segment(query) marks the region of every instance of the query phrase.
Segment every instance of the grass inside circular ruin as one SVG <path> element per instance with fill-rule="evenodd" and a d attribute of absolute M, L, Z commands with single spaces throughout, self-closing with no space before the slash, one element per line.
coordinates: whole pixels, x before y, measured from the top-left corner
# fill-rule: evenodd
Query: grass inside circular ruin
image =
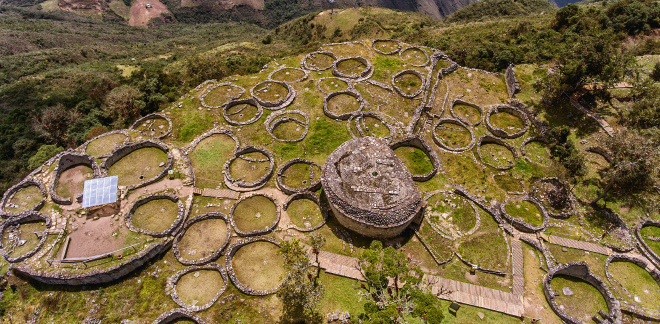
<path fill-rule="evenodd" d="M 237 279 L 244 285 L 251 288 L 259 290 L 266 290 L 276 288 L 280 284 L 285 273 L 283 257 L 278 253 L 279 249 L 276 245 L 269 242 L 254 242 L 241 247 L 235 254 L 231 262 Z"/>
<path fill-rule="evenodd" d="M 291 202 L 288 207 L 287 210 L 288 215 L 292 223 L 297 226 L 304 229 L 313 227 L 323 222 L 323 216 L 319 207 L 314 201 L 308 199 L 302 198 L 303 199 L 298 199 Z"/>
<path fill-rule="evenodd" d="M 416 75 L 412 73 L 405 73 L 399 76 L 394 79 L 396 85 L 404 94 L 408 95 L 412 95 L 418 91 L 423 85 L 423 81 Z"/>
<path fill-rule="evenodd" d="M 508 250 L 507 242 L 505 241 L 504 237 L 497 232 L 484 232 L 478 231 L 476 235 L 472 236 L 467 240 L 461 243 L 457 251 L 466 259 L 484 268 L 496 270 L 506 270 L 506 265 Z"/>
<path fill-rule="evenodd" d="M 374 48 L 386 53 L 392 52 L 398 49 L 399 44 L 397 42 L 389 40 L 378 40 L 373 43 Z"/>
<path fill-rule="evenodd" d="M 32 185 L 20 189 L 17 191 L 5 206 L 4 209 L 7 212 L 20 213 L 28 210 L 32 210 L 40 201 L 44 199 L 43 195 L 37 186 Z"/>
<path fill-rule="evenodd" d="M 494 176 L 495 183 L 499 187 L 506 192 L 524 192 L 524 187 L 521 181 L 509 174 L 499 174 Z"/>
<path fill-rule="evenodd" d="M 166 134 L 168 130 L 169 126 L 168 121 L 162 118 L 149 118 L 136 127 L 136 131 L 137 130 L 152 137 L 157 138 Z"/>
<path fill-rule="evenodd" d="M 68 169 L 61 173 L 57 183 L 56 192 L 60 197 L 69 197 L 74 198 L 83 192 L 84 181 L 93 178 L 93 171 L 88 165 L 79 165 Z"/>
<path fill-rule="evenodd" d="M 356 78 L 361 76 L 361 75 L 367 68 L 366 64 L 356 59 L 347 59 L 342 61 L 337 64 L 337 70 L 342 73 L 350 77 Z"/>
<path fill-rule="evenodd" d="M 436 230 L 439 230 L 449 237 L 457 237 L 473 228 L 476 224 L 476 215 L 474 209 L 465 198 L 453 194 L 445 193 L 438 193 L 427 199 L 427 208 L 426 217 L 428 222 L 434 224 Z"/>
<path fill-rule="evenodd" d="M 127 137 L 126 135 L 119 133 L 105 135 L 88 143 L 86 149 L 86 153 L 92 156 L 99 156 L 111 153 L 115 148 L 124 143 Z"/>
<path fill-rule="evenodd" d="M 202 140 L 189 155 L 190 160 L 194 170 L 196 187 L 207 188 L 216 188 L 223 180 L 223 174 L 217 170 L 222 170 L 224 164 L 233 154 L 236 143 L 230 136 L 223 134 L 216 134 Z"/>
<path fill-rule="evenodd" d="M 460 119 L 466 122 L 470 125 L 474 125 L 482 119 L 481 112 L 478 108 L 469 105 L 461 104 L 455 104 L 452 108 L 456 118 Z"/>
<path fill-rule="evenodd" d="M 280 123 L 272 130 L 273 135 L 281 140 L 296 140 L 302 136 L 306 128 L 305 123 L 305 119 L 302 115 L 296 114 L 286 114 L 285 117 L 297 120 L 296 121 L 290 120 Z"/>
<path fill-rule="evenodd" d="M 336 78 L 326 78 L 319 81 L 319 86 L 322 91 L 326 93 L 341 91 L 347 90 L 348 88 L 348 84 L 346 81 Z"/>
<path fill-rule="evenodd" d="M 263 196 L 253 196 L 239 202 L 234 210 L 233 217 L 236 227 L 242 231 L 247 232 L 257 230 L 261 230 L 272 225 L 276 219 L 277 213 L 277 207 L 271 200 Z"/>
<path fill-rule="evenodd" d="M 403 146 L 394 150 L 395 153 L 413 175 L 422 175 L 427 173 L 433 170 L 433 165 L 430 159 L 426 153 L 420 149 L 416 147 L 408 146 Z"/>
<path fill-rule="evenodd" d="M 227 236 L 227 223 L 221 219 L 208 219 L 194 223 L 188 228 L 179 243 L 179 251 L 184 259 L 191 260 L 204 258 L 214 253 L 225 244 Z"/>
<path fill-rule="evenodd" d="M 640 234 L 643 236 L 644 240 L 651 249 L 654 252 L 658 255 L 660 255 L 660 227 L 652 226 L 645 226 L 640 230 Z"/>
<path fill-rule="evenodd" d="M 552 164 L 552 159 L 547 145 L 541 142 L 536 141 L 532 141 L 525 145 L 526 157 L 531 161 L 535 163 L 548 166 Z"/>
<path fill-rule="evenodd" d="M 237 104 L 230 107 L 225 111 L 226 119 L 229 121 L 236 123 L 245 123 L 253 119 L 259 112 L 258 108 L 254 105 L 249 103 L 243 103 L 241 104 Z"/>
<path fill-rule="evenodd" d="M 132 222 L 135 227 L 154 232 L 161 232 L 167 230 L 174 222 L 178 214 L 178 205 L 174 202 L 168 199 L 156 199 L 146 203 L 137 208 L 133 214 L 132 218 Z"/>
<path fill-rule="evenodd" d="M 334 60 L 332 56 L 324 54 L 312 54 L 307 58 L 306 63 L 307 67 L 313 69 L 324 70 L 333 66 Z"/>
<path fill-rule="evenodd" d="M 305 73 L 302 71 L 298 69 L 292 68 L 285 68 L 273 73 L 273 74 L 271 78 L 274 80 L 286 82 L 292 82 L 300 79 L 304 77 Z"/>
<path fill-rule="evenodd" d="M 505 211 L 513 217 L 521 219 L 527 223 L 535 226 L 539 226 L 543 224 L 543 218 L 541 212 L 537 207 L 537 206 L 530 202 L 525 200 L 518 200 L 509 202 L 505 206 Z"/>
<path fill-rule="evenodd" d="M 274 82 L 267 81 L 257 86 L 253 91 L 254 96 L 258 98 L 263 101 L 276 102 L 283 99 L 287 97 L 288 93 L 288 89 L 284 85 Z"/>
<path fill-rule="evenodd" d="M 108 176 L 118 176 L 118 186 L 124 186 L 133 185 L 152 178 L 156 176 L 162 171 L 163 167 L 158 166 L 161 163 L 167 163 L 168 158 L 167 153 L 158 148 L 152 147 L 148 147 L 133 151 L 118 161 L 109 168 L 108 172 Z"/>
<path fill-rule="evenodd" d="M 340 94 L 334 96 L 327 101 L 327 110 L 336 115 L 340 115 L 360 110 L 360 104 L 357 98 L 351 95 L 347 94 Z"/>
<path fill-rule="evenodd" d="M 427 57 L 424 52 L 424 51 L 418 48 L 409 48 L 401 52 L 401 57 L 403 61 L 409 64 L 416 65 L 423 65 L 427 63 Z"/>
<path fill-rule="evenodd" d="M 266 175 L 269 169 L 270 163 L 267 156 L 259 152 L 255 152 L 242 155 L 244 158 L 239 157 L 233 160 L 229 168 L 229 172 L 233 179 L 248 182 L 253 182 Z"/>
<path fill-rule="evenodd" d="M 215 107 L 220 106 L 227 102 L 233 98 L 237 97 L 242 91 L 239 87 L 228 85 L 223 85 L 217 87 L 209 92 L 204 98 L 204 102 L 209 106 L 213 106 Z"/>
<path fill-rule="evenodd" d="M 224 284 L 224 281 L 220 272 L 213 270 L 201 270 L 197 271 L 192 271 L 182 276 L 176 286 L 176 291 L 180 299 L 186 304 L 196 306 L 202 306 L 213 300 Z"/>
<path fill-rule="evenodd" d="M 558 293 L 555 299 L 558 305 L 563 306 L 568 315 L 582 321 L 593 323 L 591 317 L 597 314 L 598 310 L 602 310 L 607 313 L 608 309 L 604 298 L 598 290 L 590 284 L 582 280 L 570 276 L 557 275 L 551 282 L 552 289 Z M 563 287 L 568 287 L 573 293 L 573 295 L 567 296 L 563 294 Z"/>
<path fill-rule="evenodd" d="M 436 137 L 441 140 L 444 144 L 450 148 L 457 149 L 469 146 L 472 140 L 472 137 L 468 129 L 462 126 L 454 124 L 448 123 L 443 123 L 437 126 L 434 130 Z"/>
<path fill-rule="evenodd" d="M 522 119 L 510 113 L 506 112 L 499 112 L 490 115 L 490 123 L 493 127 L 502 129 L 508 133 L 512 134 L 523 130 L 525 125 Z"/>
<path fill-rule="evenodd" d="M 359 119 L 358 120 L 361 124 L 362 129 L 366 136 L 371 136 L 383 138 L 393 135 L 390 132 L 390 131 L 386 125 L 378 119 L 373 117 L 366 116 Z"/>
<path fill-rule="evenodd" d="M 8 226 L 2 234 L 2 239 L 3 249 L 7 252 L 10 257 L 19 257 L 27 253 L 36 248 L 40 240 L 35 234 L 35 232 L 43 232 L 46 227 L 44 221 L 33 221 L 19 224 L 18 231 L 13 234 L 19 236 L 13 242 L 9 240 L 10 231 Z M 24 241 L 24 244 L 19 244 Z"/>
<path fill-rule="evenodd" d="M 282 175 L 282 181 L 286 186 L 294 188 L 303 188 L 309 186 L 320 178 L 321 171 L 319 167 L 310 164 L 304 163 L 296 163 L 291 165 L 285 169 Z"/>
<path fill-rule="evenodd" d="M 637 304 L 649 310 L 657 310 L 660 305 L 660 286 L 646 270 L 631 262 L 612 262 L 609 266 L 609 273 L 626 289 L 630 296 L 624 294 L 619 294 L 631 303 Z M 617 286 L 616 288 L 621 288 Z"/>
<path fill-rule="evenodd" d="M 511 164 L 514 159 L 513 153 L 506 147 L 498 144 L 492 143 L 486 143 L 481 146 L 481 153 L 483 162 L 492 166 L 499 167 L 505 167 Z"/>

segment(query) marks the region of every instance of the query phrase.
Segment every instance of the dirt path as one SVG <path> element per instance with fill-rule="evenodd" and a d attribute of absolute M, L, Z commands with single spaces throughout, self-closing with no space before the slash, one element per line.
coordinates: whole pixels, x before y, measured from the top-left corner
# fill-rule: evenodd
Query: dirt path
<path fill-rule="evenodd" d="M 134 26 L 146 26 L 149 21 L 154 18 L 160 17 L 161 13 L 170 12 L 164 4 L 157 0 L 135 0 L 132 5 L 130 9 L 130 14 L 129 25 Z M 146 8 L 147 3 L 153 7 L 149 8 Z"/>

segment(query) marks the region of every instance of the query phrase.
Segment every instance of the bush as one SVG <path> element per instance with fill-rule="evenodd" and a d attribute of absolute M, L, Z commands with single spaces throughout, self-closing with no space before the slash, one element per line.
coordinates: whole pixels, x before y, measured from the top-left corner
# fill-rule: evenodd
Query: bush
<path fill-rule="evenodd" d="M 573 141 L 569 139 L 570 129 L 564 125 L 560 127 L 554 128 L 549 131 L 546 136 L 547 139 L 550 143 L 550 149 L 552 157 L 564 166 L 571 176 L 583 176 L 586 172 L 585 161 L 584 157 L 576 147 Z"/>
<path fill-rule="evenodd" d="M 28 161 L 28 169 L 32 170 L 36 169 L 49 159 L 56 155 L 64 150 L 63 148 L 55 145 L 42 145 L 38 150 L 35 155 L 31 157 Z"/>
<path fill-rule="evenodd" d="M 655 81 L 658 82 L 660 82 L 660 62 L 656 63 L 650 75 L 650 78 Z"/>

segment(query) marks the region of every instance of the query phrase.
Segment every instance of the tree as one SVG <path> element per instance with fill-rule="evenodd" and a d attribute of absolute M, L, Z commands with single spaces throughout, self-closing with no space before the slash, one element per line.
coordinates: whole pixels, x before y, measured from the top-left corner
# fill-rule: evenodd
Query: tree
<path fill-rule="evenodd" d="M 552 156 L 565 167 L 571 176 L 583 176 L 586 172 L 585 161 L 584 157 L 576 147 L 573 141 L 569 139 L 570 133 L 570 129 L 564 125 L 550 130 L 546 135 L 546 139 L 550 142 L 550 151 Z"/>
<path fill-rule="evenodd" d="M 56 105 L 45 108 L 40 113 L 33 115 L 31 121 L 32 129 L 47 140 L 48 142 L 58 144 L 62 146 L 67 146 L 70 142 L 67 135 L 68 130 L 70 125 L 80 117 L 74 110 L 69 110 L 61 104 L 56 104 Z"/>
<path fill-rule="evenodd" d="M 315 256 L 315 261 L 317 265 L 317 271 L 315 280 L 318 281 L 318 279 L 320 275 L 321 268 L 319 262 L 319 255 L 322 248 L 325 244 L 326 240 L 325 237 L 318 233 L 312 233 L 310 236 L 312 248 L 312 251 Z"/>
<path fill-rule="evenodd" d="M 31 170 L 36 169 L 49 159 L 54 156 L 63 151 L 64 149 L 55 145 L 42 145 L 38 150 L 35 155 L 29 158 L 28 163 L 28 168 Z"/>
<path fill-rule="evenodd" d="M 660 62 L 657 62 L 654 66 L 654 67 L 650 75 L 650 76 L 653 81 L 660 82 Z"/>
<path fill-rule="evenodd" d="M 118 125 L 125 125 L 127 121 L 140 116 L 142 110 L 145 106 L 145 104 L 141 99 L 142 93 L 134 87 L 125 85 L 112 89 L 106 96 L 104 102 L 105 103 L 104 110 L 105 114 Z"/>
<path fill-rule="evenodd" d="M 633 131 L 622 131 L 611 137 L 606 138 L 603 142 L 605 147 L 611 154 L 611 165 L 604 173 L 604 178 L 607 185 L 603 193 L 592 202 L 592 205 L 596 203 L 608 193 L 611 189 L 615 189 L 618 194 L 630 194 L 648 189 L 658 184 L 658 180 L 659 172 L 657 164 L 660 159 L 660 150 L 657 143 L 651 139 Z"/>
<path fill-rule="evenodd" d="M 438 306 L 436 297 L 426 291 L 427 286 L 423 279 L 423 273 L 419 266 L 415 265 L 404 253 L 391 247 L 383 248 L 382 242 L 374 240 L 368 249 L 359 254 L 359 268 L 366 282 L 360 285 L 359 293 L 368 300 L 364 307 L 365 312 L 359 316 L 363 323 L 406 323 L 416 319 L 423 319 L 427 323 L 440 323 L 443 318 L 442 312 Z M 394 290 L 390 285 L 390 281 L 394 286 Z"/>
<path fill-rule="evenodd" d="M 277 295 L 283 302 L 283 311 L 280 323 L 316 323 L 321 321 L 321 316 L 318 312 L 318 304 L 322 298 L 324 293 L 324 288 L 314 276 L 314 270 L 307 253 L 297 240 L 283 242 L 281 247 L 280 252 L 284 258 L 284 262 L 287 274 L 278 290 Z"/>

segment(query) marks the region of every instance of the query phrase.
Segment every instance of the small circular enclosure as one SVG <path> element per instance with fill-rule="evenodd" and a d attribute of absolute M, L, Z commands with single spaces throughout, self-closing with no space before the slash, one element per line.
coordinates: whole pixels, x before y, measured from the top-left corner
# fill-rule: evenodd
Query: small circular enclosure
<path fill-rule="evenodd" d="M 459 120 L 455 119 L 440 119 L 435 125 L 433 129 L 433 141 L 440 147 L 451 152 L 463 152 L 469 150 L 474 146 L 476 139 L 474 133 L 469 127 Z"/>
<path fill-rule="evenodd" d="M 225 164 L 223 168 L 225 183 L 230 189 L 238 191 L 248 191 L 257 189 L 265 185 L 273 174 L 275 165 L 272 154 L 267 150 L 253 146 L 246 146 L 235 153 Z"/>
<path fill-rule="evenodd" d="M 282 82 L 295 83 L 303 81 L 308 78 L 308 72 L 304 70 L 296 68 L 288 67 L 284 67 L 272 72 L 269 76 L 269 79 Z"/>
<path fill-rule="evenodd" d="M 377 39 L 372 42 L 372 46 L 375 51 L 380 54 L 387 55 L 392 55 L 397 53 L 401 50 L 402 46 L 400 42 L 394 39 Z"/>
<path fill-rule="evenodd" d="M 158 139 L 162 139 L 170 135 L 172 130 L 172 122 L 169 117 L 165 115 L 156 113 L 152 113 L 145 116 L 137 120 L 130 128 L 136 130 L 142 134 L 154 138 Z"/>
<path fill-rule="evenodd" d="M 526 114 L 520 110 L 511 106 L 505 105 L 496 105 L 490 107 L 485 118 L 485 122 L 488 129 L 493 135 L 503 138 L 511 139 L 520 137 L 527 132 L 530 122 Z"/>
<path fill-rule="evenodd" d="M 391 144 L 391 148 L 404 163 L 408 169 L 412 174 L 412 179 L 416 181 L 428 181 L 435 175 L 440 167 L 440 160 L 435 151 L 419 136 L 412 135 L 406 137 L 395 143 Z"/>
<path fill-rule="evenodd" d="M 281 280 L 286 275 L 283 256 L 279 252 L 279 243 L 274 239 L 266 236 L 262 236 L 237 242 L 229 246 L 225 261 L 229 277 L 236 287 L 242 292 L 249 295 L 262 296 L 275 293 L 281 284 Z"/>
<path fill-rule="evenodd" d="M 284 209 L 287 213 L 292 225 L 291 227 L 302 232 L 310 232 L 320 228 L 326 223 L 326 217 L 327 213 L 322 210 L 319 198 L 311 192 L 302 192 L 290 196 L 284 205 Z"/>
<path fill-rule="evenodd" d="M 479 140 L 477 147 L 477 155 L 482 163 L 498 170 L 508 170 L 514 167 L 518 156 L 516 150 L 509 144 L 499 138 L 488 135 L 483 135 Z"/>
<path fill-rule="evenodd" d="M 220 108 L 227 103 L 232 100 L 238 99 L 245 93 L 245 89 L 239 86 L 233 84 L 229 82 L 225 82 L 211 87 L 199 98 L 203 107 L 208 108 Z"/>
<path fill-rule="evenodd" d="M 176 195 L 170 194 L 159 194 L 150 196 L 136 202 L 132 207 L 125 219 L 127 227 L 132 231 L 141 233 L 155 237 L 163 237 L 175 234 L 175 232 L 179 227 L 185 217 L 185 210 L 184 205 Z"/>
<path fill-rule="evenodd" d="M 408 47 L 400 51 L 399 55 L 401 59 L 408 64 L 419 67 L 427 66 L 430 62 L 430 58 L 427 52 L 421 48 L 417 47 Z"/>
<path fill-rule="evenodd" d="M 364 101 L 360 94 L 353 90 L 347 90 L 345 91 L 340 91 L 332 93 L 325 97 L 323 105 L 324 113 L 329 117 L 338 120 L 347 120 L 356 113 L 362 111 L 364 107 Z"/>
<path fill-rule="evenodd" d="M 228 243 L 231 235 L 231 225 L 224 214 L 215 212 L 211 212 L 188 219 L 186 222 L 181 233 L 179 233 L 173 242 L 173 252 L 178 261 L 186 265 L 201 265 L 217 259 Z"/>
<path fill-rule="evenodd" d="M 543 230 L 547 225 L 549 219 L 545 209 L 534 199 L 528 196 L 526 196 L 519 198 L 511 198 L 501 203 L 500 208 L 501 214 L 507 222 L 513 225 L 517 229 L 523 232 L 534 233 Z"/>
<path fill-rule="evenodd" d="M 470 126 L 474 127 L 478 126 L 481 122 L 483 118 L 484 110 L 481 106 L 465 101 L 459 99 L 455 99 L 452 103 L 450 107 L 450 112 L 453 117 L 459 120 L 463 123 Z"/>
<path fill-rule="evenodd" d="M 209 308 L 215 303 L 226 289 L 228 284 L 228 280 L 225 268 L 215 262 L 204 266 L 190 266 L 179 271 L 168 279 L 168 284 L 173 301 L 180 306 L 192 311 L 198 312 Z"/>
<path fill-rule="evenodd" d="M 401 71 L 392 76 L 391 82 L 393 87 L 402 97 L 411 99 L 416 97 L 421 94 L 424 89 L 425 84 L 424 77 L 421 73 L 415 70 L 410 69 Z"/>
<path fill-rule="evenodd" d="M 47 194 L 46 190 L 41 182 L 32 178 L 27 178 L 6 190 L 3 196 L 1 204 L 3 214 L 0 216 L 5 217 L 12 217 L 19 216 L 20 213 L 28 211 L 37 211 L 43 207 Z"/>
<path fill-rule="evenodd" d="M 307 191 L 315 191 L 320 189 L 321 184 L 320 180 L 321 172 L 321 166 L 312 161 L 299 158 L 297 158 L 287 162 L 281 166 L 277 172 L 277 176 L 276 181 L 279 188 L 284 192 L 288 194 L 292 194 Z"/>
<path fill-rule="evenodd" d="M 253 236 L 267 234 L 274 230 L 280 219 L 280 210 L 277 204 L 273 198 L 264 194 L 253 194 L 242 198 L 232 206 L 230 213 L 230 221 L 236 233 L 241 236 Z"/>
<path fill-rule="evenodd" d="M 164 177 L 173 164 L 173 158 L 167 147 L 162 143 L 151 141 L 142 141 L 129 144 L 118 148 L 105 160 L 101 163 L 101 169 L 105 171 L 107 177 L 116 175 L 119 177 L 118 182 L 118 186 L 125 186 L 130 190 L 145 186 L 159 180 Z"/>
<path fill-rule="evenodd" d="M 306 70 L 315 71 L 323 71 L 332 68 L 334 63 L 337 58 L 335 54 L 331 52 L 327 51 L 318 51 L 307 54 L 302 60 L 301 63 L 301 67 Z"/>
<path fill-rule="evenodd" d="M 575 198 L 572 193 L 568 184 L 558 178 L 551 177 L 539 179 L 534 182 L 531 195 L 545 207 L 551 217 L 561 219 L 567 219 L 575 213 L 576 203 Z"/>
<path fill-rule="evenodd" d="M 553 161 L 550 154 L 548 146 L 545 140 L 540 136 L 535 136 L 529 138 L 525 140 L 521 146 L 521 153 L 524 158 L 528 161 L 539 165 L 548 167 L 552 165 Z"/>
<path fill-rule="evenodd" d="M 333 65 L 333 75 L 344 78 L 355 79 L 361 79 L 369 77 L 373 72 L 373 67 L 370 62 L 366 59 L 357 55 L 356 57 L 349 57 L 340 59 L 336 61 Z"/>
<path fill-rule="evenodd" d="M 329 94 L 333 92 L 344 91 L 348 90 L 352 87 L 349 81 L 334 77 L 323 77 L 318 80 L 318 87 L 321 92 L 325 94 Z"/>
<path fill-rule="evenodd" d="M 178 308 L 166 312 L 160 315 L 152 324 L 176 324 L 190 322 L 197 324 L 205 324 L 205 321 L 200 317 L 183 308 Z"/>
<path fill-rule="evenodd" d="M 353 138 L 366 137 L 366 136 L 383 138 L 389 141 L 396 133 L 394 126 L 388 123 L 377 113 L 360 111 L 351 116 L 347 125 L 349 132 Z"/>
<path fill-rule="evenodd" d="M 425 216 L 426 223 L 438 234 L 443 237 L 453 241 L 459 238 L 471 235 L 479 228 L 481 222 L 479 213 L 476 205 L 469 200 L 450 191 L 438 191 L 432 193 L 425 198 L 427 205 Z"/>
<path fill-rule="evenodd" d="M 47 231 L 51 226 L 51 221 L 49 216 L 33 211 L 29 211 L 20 214 L 5 221 L 0 224 L 0 253 L 8 262 L 13 263 L 20 262 L 29 258 L 38 252 L 45 243 L 48 236 Z"/>
<path fill-rule="evenodd" d="M 303 140 L 309 131 L 309 117 L 305 112 L 298 110 L 289 110 L 285 111 L 281 111 L 270 114 L 265 122 L 267 132 L 275 139 L 284 142 L 298 142 Z"/>
<path fill-rule="evenodd" d="M 90 155 L 98 158 L 105 157 L 109 156 L 112 151 L 119 146 L 127 144 L 130 139 L 129 133 L 124 130 L 118 130 L 102 134 L 88 141 L 82 146 L 84 152 Z"/>
<path fill-rule="evenodd" d="M 270 110 L 277 110 L 282 109 L 289 105 L 293 100 L 295 96 L 295 90 L 288 83 L 274 80 L 269 80 L 258 83 L 250 91 L 251 95 L 263 108 Z"/>
<path fill-rule="evenodd" d="M 223 117 L 230 125 L 239 126 L 251 124 L 259 120 L 263 113 L 263 109 L 259 103 L 253 98 L 249 98 L 245 99 L 241 99 L 233 100 L 226 104 L 222 110 Z"/>

